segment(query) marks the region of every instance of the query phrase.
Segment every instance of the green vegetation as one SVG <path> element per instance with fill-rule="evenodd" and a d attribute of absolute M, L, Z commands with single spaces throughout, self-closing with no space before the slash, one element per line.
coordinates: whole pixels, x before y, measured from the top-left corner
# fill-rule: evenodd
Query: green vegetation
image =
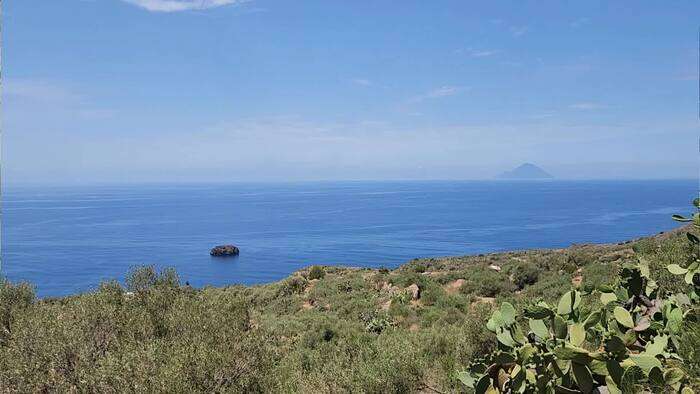
<path fill-rule="evenodd" d="M 622 264 L 616 283 L 605 283 L 597 268 L 586 271 L 594 278 L 584 284 L 563 294 L 555 307 L 542 300 L 525 307 L 521 315 L 510 302 L 503 302 L 487 322 L 487 328 L 497 336 L 498 348 L 485 357 L 474 358 L 468 371 L 460 374 L 460 380 L 477 393 L 590 393 L 604 390 L 609 393 L 664 392 L 694 393 L 692 386 L 697 384 L 698 335 L 700 328 L 700 256 L 697 252 L 700 242 L 697 236 L 690 232 L 685 234 L 693 250 L 685 258 L 665 267 L 670 274 L 684 277 L 681 286 L 672 277 L 661 286 L 652 278 L 650 266 L 644 257 L 639 257 L 637 262 Z M 696 229 L 700 229 L 700 214 L 696 213 L 692 220 L 674 214 L 674 219 L 684 222 L 693 221 Z M 576 267 L 586 266 L 591 259 L 578 257 L 572 260 Z M 652 250 L 647 241 L 638 249 L 643 252 Z M 694 205 L 700 209 L 700 199 L 695 199 Z M 677 289 L 686 291 L 673 293 Z"/>
<path fill-rule="evenodd" d="M 685 269 L 694 261 L 694 249 L 683 232 L 674 232 L 618 245 L 582 245 L 560 250 L 537 250 L 472 256 L 414 260 L 394 270 L 315 267 L 300 271 L 282 281 L 261 286 L 194 289 L 181 283 L 173 270 L 158 272 L 151 267 L 132 269 L 124 283 L 106 282 L 93 292 L 64 298 L 37 299 L 29 285 L 0 281 L 0 392 L 371 392 L 470 392 L 456 372 L 466 370 L 475 360 L 491 353 L 507 351 L 485 324 L 488 316 L 508 303 L 516 311 L 527 310 L 540 302 L 554 306 L 546 309 L 556 312 L 559 299 L 573 287 L 583 299 L 573 311 L 563 315 L 572 327 L 598 308 L 596 293 L 585 290 L 615 285 L 618 273 L 634 274 L 640 256 L 648 267 L 648 278 L 656 279 L 656 293 L 675 294 L 687 287 L 683 275 L 674 275 L 665 268 L 674 263 Z M 700 373 L 700 328 L 687 315 L 670 352 L 685 360 L 674 367 L 683 370 L 683 385 L 697 384 Z M 659 338 L 659 331 L 651 324 L 639 337 Z M 579 347 L 595 351 L 589 332 Z M 545 326 L 551 334 L 553 326 L 545 318 Z M 615 300 L 608 307 L 619 306 L 629 308 Z M 641 319 L 635 311 L 634 324 Z"/>
<path fill-rule="evenodd" d="M 311 280 L 317 279 L 321 279 L 325 276 L 325 272 L 323 268 L 324 267 L 316 266 L 312 266 L 309 273 L 308 278 Z"/>

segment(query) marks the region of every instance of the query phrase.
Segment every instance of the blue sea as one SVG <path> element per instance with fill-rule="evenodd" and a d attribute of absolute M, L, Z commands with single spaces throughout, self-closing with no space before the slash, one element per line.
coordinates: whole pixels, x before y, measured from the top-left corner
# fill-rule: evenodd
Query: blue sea
<path fill-rule="evenodd" d="M 183 282 L 188 281 L 194 286 L 262 283 L 276 281 L 305 266 L 314 264 L 393 268 L 413 258 L 484 253 L 517 249 L 566 247 L 574 243 L 598 243 L 617 242 L 673 229 L 678 225 L 669 218 L 674 213 L 688 213 L 698 190 L 697 180 L 673 181 L 553 181 L 529 182 L 485 181 L 260 183 L 57 187 L 6 187 L 3 203 L 3 274 L 13 281 L 31 281 L 40 296 L 61 296 L 95 289 L 102 280 L 123 279 L 131 266 L 148 264 L 176 268 Z M 210 247 L 229 243 L 239 246 L 241 253 L 237 258 L 210 258 Z"/>

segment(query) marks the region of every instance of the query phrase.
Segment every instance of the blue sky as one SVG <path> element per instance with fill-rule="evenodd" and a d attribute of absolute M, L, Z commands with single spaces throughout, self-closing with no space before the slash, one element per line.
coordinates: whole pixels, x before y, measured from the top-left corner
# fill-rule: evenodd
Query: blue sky
<path fill-rule="evenodd" d="M 3 7 L 4 141 L 5 177 L 8 182 L 252 181 L 338 179 L 488 179 L 523 162 L 534 162 L 560 178 L 672 178 L 697 176 L 698 98 L 698 22 L 700 2 L 674 2 L 672 8 L 655 2 L 501 2 L 429 1 L 103 0 L 7 0 Z"/>

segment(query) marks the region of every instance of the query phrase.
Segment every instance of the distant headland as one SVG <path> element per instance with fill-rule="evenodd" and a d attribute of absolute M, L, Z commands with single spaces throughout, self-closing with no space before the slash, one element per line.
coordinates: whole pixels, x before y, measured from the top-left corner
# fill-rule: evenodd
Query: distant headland
<path fill-rule="evenodd" d="M 512 170 L 504 172 L 496 177 L 502 179 L 517 179 L 521 180 L 546 179 L 550 179 L 554 178 L 553 176 L 541 168 L 533 164 L 529 163 L 525 163 Z"/>

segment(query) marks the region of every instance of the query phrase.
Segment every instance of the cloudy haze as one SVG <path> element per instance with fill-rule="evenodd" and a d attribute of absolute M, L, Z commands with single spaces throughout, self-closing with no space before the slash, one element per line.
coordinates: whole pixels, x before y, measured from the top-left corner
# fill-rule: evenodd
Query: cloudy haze
<path fill-rule="evenodd" d="M 676 3 L 674 9 L 650 5 L 632 10 L 605 2 L 573 5 L 509 2 L 480 5 L 459 1 L 360 2 L 232 0 L 71 0 L 59 2 L 27 0 L 4 3 L 4 169 L 7 182 L 247 181 L 337 179 L 488 179 L 523 162 L 534 162 L 559 178 L 688 178 L 697 176 L 697 18 L 700 8 L 695 2 Z"/>

